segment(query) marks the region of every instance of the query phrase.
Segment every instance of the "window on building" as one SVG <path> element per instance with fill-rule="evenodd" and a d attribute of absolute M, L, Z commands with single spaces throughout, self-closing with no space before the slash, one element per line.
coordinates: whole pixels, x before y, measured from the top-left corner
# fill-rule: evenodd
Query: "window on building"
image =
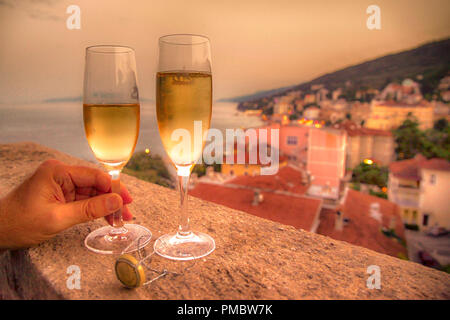
<path fill-rule="evenodd" d="M 412 212 L 413 220 L 416 221 L 417 219 L 417 210 L 413 210 Z"/>
<path fill-rule="evenodd" d="M 288 136 L 287 139 L 287 144 L 290 145 L 296 145 L 298 144 L 298 140 L 297 136 Z"/>
<path fill-rule="evenodd" d="M 422 225 L 425 226 L 427 226 L 429 222 L 429 214 L 424 214 L 423 217 Z"/>
<path fill-rule="evenodd" d="M 406 208 L 403 212 L 403 216 L 405 221 L 408 221 L 409 217 L 408 218 L 409 214 L 409 210 L 407 209 Z"/>
<path fill-rule="evenodd" d="M 436 183 L 436 177 L 433 173 L 432 175 L 431 173 L 429 182 L 432 186 L 433 185 Z"/>

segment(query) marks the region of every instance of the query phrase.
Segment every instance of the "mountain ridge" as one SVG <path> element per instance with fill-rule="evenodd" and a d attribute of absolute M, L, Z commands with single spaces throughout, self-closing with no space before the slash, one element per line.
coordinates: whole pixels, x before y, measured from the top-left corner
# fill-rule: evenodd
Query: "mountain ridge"
<path fill-rule="evenodd" d="M 447 73 L 450 69 L 450 38 L 445 38 L 440 40 L 432 41 L 413 48 L 398 52 L 389 54 L 330 72 L 324 74 L 309 81 L 303 82 L 299 84 L 275 89 L 262 91 L 246 95 L 224 99 L 221 101 L 240 102 L 256 101 L 263 98 L 280 95 L 293 90 L 300 90 L 304 91 L 308 90 L 311 85 L 318 84 L 323 84 L 328 90 L 333 90 L 339 87 L 345 88 L 349 80 L 355 89 L 362 89 L 366 87 L 377 89 L 381 89 L 388 83 L 394 81 L 400 81 L 405 78 L 414 78 L 421 73 L 425 79 L 430 78 L 435 78 Z M 431 88 L 425 87 L 426 94 Z"/>

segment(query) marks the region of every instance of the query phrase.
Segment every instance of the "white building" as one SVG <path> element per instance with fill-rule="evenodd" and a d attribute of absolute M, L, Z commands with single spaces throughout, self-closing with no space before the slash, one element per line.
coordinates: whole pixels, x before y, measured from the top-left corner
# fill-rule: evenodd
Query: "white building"
<path fill-rule="evenodd" d="M 450 162 L 443 159 L 432 159 L 425 162 L 421 165 L 421 176 L 419 206 L 421 213 L 421 220 L 419 222 L 423 228 L 433 227 L 434 226 L 443 227 L 450 231 L 450 228 Z"/>

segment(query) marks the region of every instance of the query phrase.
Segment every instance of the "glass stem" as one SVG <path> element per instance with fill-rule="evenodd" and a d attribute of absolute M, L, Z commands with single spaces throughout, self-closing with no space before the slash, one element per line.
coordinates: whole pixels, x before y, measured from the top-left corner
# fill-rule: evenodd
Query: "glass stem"
<path fill-rule="evenodd" d="M 191 233 L 189 225 L 189 221 L 187 201 L 188 193 L 188 186 L 190 175 L 190 168 L 189 171 L 183 170 L 178 170 L 177 175 L 179 191 L 180 191 L 180 222 L 178 230 L 178 235 L 182 237 L 188 237 Z"/>
<path fill-rule="evenodd" d="M 122 219 L 122 208 L 120 208 L 120 209 L 113 213 L 112 216 L 113 228 L 110 232 L 110 236 L 117 237 L 119 237 L 127 232 Z M 110 170 L 109 173 L 111 177 L 111 193 L 115 193 L 120 195 L 120 170 Z"/>

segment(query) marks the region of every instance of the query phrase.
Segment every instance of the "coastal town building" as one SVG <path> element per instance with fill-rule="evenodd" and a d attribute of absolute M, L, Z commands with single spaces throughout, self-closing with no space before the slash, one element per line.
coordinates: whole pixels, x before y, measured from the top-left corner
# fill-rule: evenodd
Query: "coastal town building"
<path fill-rule="evenodd" d="M 353 101 L 355 102 L 351 102 L 348 111 L 350 114 L 350 119 L 356 123 L 362 125 L 366 122 L 370 115 L 371 109 L 370 103 L 366 102 L 362 103 L 358 101 Z"/>
<path fill-rule="evenodd" d="M 291 104 L 290 99 L 286 99 L 278 98 L 280 99 L 276 99 L 274 107 L 274 114 L 279 114 L 281 115 L 286 114 L 290 114 L 294 111 L 294 107 L 292 103 Z"/>
<path fill-rule="evenodd" d="M 400 126 L 409 116 L 413 116 L 418 120 L 420 129 L 424 130 L 432 128 L 433 124 L 433 114 L 434 114 L 432 105 L 428 102 L 424 100 L 416 103 L 410 104 L 394 101 L 381 101 L 373 100 L 371 106 L 371 113 L 369 118 L 366 123 L 366 127 L 374 129 L 387 130 L 391 130 Z"/>
<path fill-rule="evenodd" d="M 450 75 L 448 75 L 446 76 L 440 80 L 438 88 L 439 91 L 444 92 L 450 89 Z"/>
<path fill-rule="evenodd" d="M 346 120 L 334 125 L 334 128 L 345 130 L 347 134 L 346 157 L 346 168 L 354 168 L 364 160 L 366 159 L 370 159 L 381 165 L 386 166 L 390 164 L 394 159 L 395 154 L 394 149 L 394 140 L 391 132 L 389 131 L 365 128 L 358 124 L 350 120 Z"/>
<path fill-rule="evenodd" d="M 420 179 L 421 179 L 419 170 L 420 166 L 427 159 L 423 156 L 419 154 L 414 158 L 400 161 L 392 162 L 389 167 L 388 186 L 388 199 L 399 206 L 401 216 L 405 224 L 414 225 L 418 225 L 419 219 L 419 213 Z"/>
<path fill-rule="evenodd" d="M 434 114 L 432 105 L 424 100 L 414 104 L 406 104 L 401 102 L 389 101 L 380 101 L 372 100 L 370 119 L 367 119 L 366 126 L 367 128 L 384 130 L 391 130 L 398 127 L 411 115 L 419 121 L 419 128 L 423 130 L 429 129 L 433 127 L 433 116 Z"/>
<path fill-rule="evenodd" d="M 414 104 L 420 102 L 423 98 L 422 93 L 421 95 L 420 87 L 418 83 L 410 79 L 405 79 L 401 84 L 395 83 L 391 83 L 386 86 L 382 91 L 379 96 L 376 97 L 376 100 L 387 101 L 400 101 L 404 102 L 408 104 Z"/>
<path fill-rule="evenodd" d="M 441 97 L 443 101 L 448 102 L 450 101 L 450 90 L 446 90 L 446 91 L 441 92 Z"/>
<path fill-rule="evenodd" d="M 444 159 L 431 159 L 424 162 L 420 165 L 421 172 L 420 195 L 419 200 L 420 216 L 419 223 L 422 229 L 427 229 L 436 226 L 450 230 L 450 199 L 449 195 L 450 187 L 450 162 Z"/>
<path fill-rule="evenodd" d="M 409 116 L 415 117 L 419 122 L 419 127 L 423 130 L 433 127 L 433 106 L 425 100 L 420 92 L 419 84 L 409 79 L 405 79 L 401 84 L 391 83 L 371 102 L 371 113 L 369 118 L 366 123 L 366 127 L 374 129 L 389 130 L 394 129 L 401 125 Z"/>
<path fill-rule="evenodd" d="M 337 101 L 343 93 L 343 90 L 340 88 L 338 88 L 332 91 L 332 99 L 333 101 Z"/>
<path fill-rule="evenodd" d="M 305 94 L 304 99 L 305 106 L 307 104 L 315 103 L 316 101 L 316 95 L 312 94 Z"/>
<path fill-rule="evenodd" d="M 309 195 L 332 200 L 338 200 L 340 193 L 340 186 L 346 170 L 345 163 L 347 136 L 344 130 L 325 128 L 318 129 L 316 128 L 311 128 L 308 133 L 308 137 L 307 160 L 306 164 L 311 183 L 307 193 Z"/>
<path fill-rule="evenodd" d="M 367 101 L 371 101 L 375 96 L 379 94 L 379 92 L 377 89 L 369 88 L 370 89 L 361 90 L 357 90 L 355 94 L 355 98 L 359 100 Z"/>
<path fill-rule="evenodd" d="M 223 163 L 221 165 L 221 172 L 223 176 L 228 177 L 234 177 L 243 175 L 247 176 L 248 175 L 252 176 L 260 174 L 263 167 L 270 166 L 270 164 L 266 164 L 262 163 L 259 152 L 259 145 L 258 140 L 256 145 L 252 145 L 251 146 L 247 138 L 246 144 L 242 149 L 245 150 L 244 159 L 243 163 L 240 161 L 237 144 L 234 145 L 233 156 L 233 161 L 228 161 L 227 156 L 228 155 L 224 155 Z M 278 166 L 281 167 L 285 166 L 287 163 L 287 159 L 285 155 L 280 155 L 278 160 L 279 162 Z M 256 162 L 252 160 L 252 154 L 255 154 L 256 158 Z M 268 142 L 267 150 L 271 151 L 270 142 Z M 270 138 L 270 131 L 269 136 Z"/>
<path fill-rule="evenodd" d="M 317 120 L 320 118 L 320 114 L 321 110 L 319 107 L 315 106 L 313 106 L 306 108 L 303 112 L 304 119 L 305 118 L 311 120 Z"/>
<path fill-rule="evenodd" d="M 299 125 L 294 123 L 285 125 L 278 123 L 273 122 L 267 126 L 260 128 L 263 129 L 267 129 L 267 135 L 265 135 L 258 137 L 259 141 L 269 143 L 267 144 L 272 144 L 272 141 L 270 140 L 271 134 L 271 130 L 274 129 L 279 130 L 279 139 L 278 143 L 280 154 L 286 156 L 288 160 L 291 160 L 300 163 L 306 163 L 307 153 L 308 137 L 309 127 L 305 125 Z"/>
<path fill-rule="evenodd" d="M 416 225 L 422 230 L 426 230 L 432 227 L 442 227 L 450 230 L 450 199 L 448 196 L 448 190 L 450 190 L 450 162 L 444 159 L 440 159 L 436 158 L 427 160 L 426 158 L 419 154 L 415 158 L 391 163 L 388 185 L 388 199 L 395 203 L 399 206 L 404 223 Z"/>
<path fill-rule="evenodd" d="M 328 100 L 324 101 L 320 104 L 321 108 L 320 117 L 321 120 L 327 121 L 333 124 L 337 122 L 345 119 L 348 112 L 349 104 L 345 99 L 341 99 L 334 101 Z"/>
<path fill-rule="evenodd" d="M 313 196 L 335 200 L 339 198 L 341 181 L 345 174 L 346 168 L 345 162 L 346 158 L 346 145 L 347 135 L 345 130 L 321 127 L 319 123 L 308 125 L 313 120 L 310 120 L 303 124 L 298 124 L 294 123 L 287 125 L 273 123 L 261 129 L 268 129 L 268 134 L 258 138 L 261 139 L 266 139 L 267 143 L 271 144 L 270 137 L 270 130 L 275 129 L 279 130 L 279 140 L 278 142 L 280 154 L 286 156 L 287 160 L 292 162 L 301 167 L 305 167 L 311 183 L 307 193 Z"/>
<path fill-rule="evenodd" d="M 323 101 L 327 100 L 327 96 L 329 92 L 328 90 L 324 88 L 320 88 L 316 93 L 316 102 L 319 103 L 322 101 Z"/>

